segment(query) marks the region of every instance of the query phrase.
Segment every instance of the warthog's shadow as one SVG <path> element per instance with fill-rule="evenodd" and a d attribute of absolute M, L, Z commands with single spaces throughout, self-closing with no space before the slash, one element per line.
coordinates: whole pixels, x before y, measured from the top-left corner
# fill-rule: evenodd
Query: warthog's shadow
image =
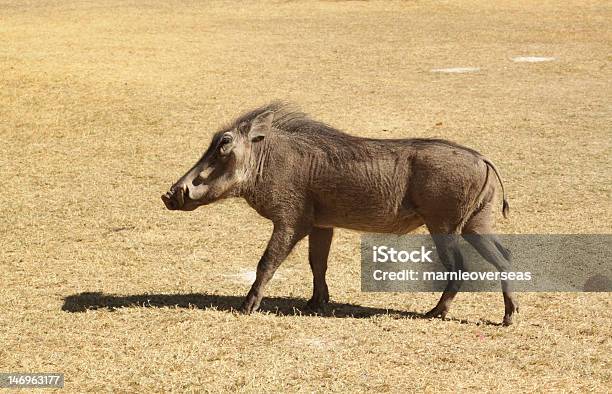
<path fill-rule="evenodd" d="M 135 307 L 154 308 L 160 308 L 164 307 L 210 309 L 231 312 L 236 312 L 245 297 L 240 296 L 207 294 L 201 293 L 177 294 L 144 294 L 123 296 L 119 295 L 106 294 L 99 292 L 83 292 L 66 297 L 61 310 L 69 312 L 83 312 L 87 310 L 106 309 L 111 311 L 121 308 Z M 368 318 L 376 316 L 387 315 L 402 318 L 425 318 L 424 314 L 415 312 L 362 306 L 353 304 L 329 303 L 324 313 L 311 312 L 304 307 L 306 300 L 294 297 L 265 297 L 258 311 L 284 316 L 301 316 L 316 315 L 339 318 Z M 500 325 L 490 321 L 470 322 L 466 320 L 454 319 L 446 319 L 466 324 Z"/>
<path fill-rule="evenodd" d="M 62 310 L 70 312 L 83 312 L 87 310 L 105 309 L 112 310 L 129 307 L 159 308 L 163 307 L 182 308 L 213 309 L 223 311 L 234 312 L 238 310 L 244 298 L 243 296 L 219 295 L 199 293 L 179 294 L 145 294 L 121 296 L 96 292 L 86 292 L 71 295 L 65 298 Z M 326 312 L 321 315 L 345 318 L 351 317 L 358 318 L 366 318 L 379 315 L 398 315 L 408 317 L 423 317 L 423 314 L 389 309 L 367 307 L 351 304 L 328 303 Z M 291 297 L 265 297 L 258 311 L 271 314 L 292 316 L 301 315 L 311 315 L 316 314 L 305 308 L 306 299 Z"/>

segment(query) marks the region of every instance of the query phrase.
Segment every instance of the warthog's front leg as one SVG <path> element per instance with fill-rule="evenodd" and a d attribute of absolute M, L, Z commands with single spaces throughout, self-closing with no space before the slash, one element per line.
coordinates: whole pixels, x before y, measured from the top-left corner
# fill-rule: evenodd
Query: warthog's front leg
<path fill-rule="evenodd" d="M 309 262 L 313 275 L 313 295 L 307 304 L 307 308 L 318 312 L 323 310 L 325 304 L 329 302 L 329 295 L 325 277 L 327 268 L 327 262 L 331 243 L 333 236 L 333 228 L 318 228 L 314 227 L 309 235 Z"/>
<path fill-rule="evenodd" d="M 241 307 L 241 312 L 248 314 L 257 310 L 260 304 L 265 286 L 273 276 L 276 270 L 289 254 L 297 242 L 306 235 L 308 231 L 302 227 L 292 227 L 284 225 L 275 225 L 273 232 L 266 249 L 258 264 L 257 269 L 256 278 Z"/>

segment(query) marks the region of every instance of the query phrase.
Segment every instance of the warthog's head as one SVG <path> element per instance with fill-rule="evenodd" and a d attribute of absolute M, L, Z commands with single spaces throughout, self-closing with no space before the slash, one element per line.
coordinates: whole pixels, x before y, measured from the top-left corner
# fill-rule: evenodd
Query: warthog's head
<path fill-rule="evenodd" d="M 168 209 L 175 210 L 191 211 L 199 207 L 227 197 L 237 196 L 243 183 L 251 175 L 254 165 L 252 158 L 252 145 L 264 139 L 266 133 L 270 130 L 274 116 L 274 111 L 267 111 L 258 115 L 251 122 L 240 122 L 229 128 L 215 134 L 210 145 L 200 160 L 184 175 L 161 198 Z"/>

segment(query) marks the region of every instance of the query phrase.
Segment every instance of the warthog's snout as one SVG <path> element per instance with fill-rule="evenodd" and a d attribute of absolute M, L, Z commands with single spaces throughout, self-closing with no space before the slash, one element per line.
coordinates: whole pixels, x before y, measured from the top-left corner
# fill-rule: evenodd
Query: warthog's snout
<path fill-rule="evenodd" d="M 185 202 L 185 187 L 179 187 L 173 186 L 170 191 L 161 196 L 161 198 L 168 210 L 177 210 L 182 208 Z"/>

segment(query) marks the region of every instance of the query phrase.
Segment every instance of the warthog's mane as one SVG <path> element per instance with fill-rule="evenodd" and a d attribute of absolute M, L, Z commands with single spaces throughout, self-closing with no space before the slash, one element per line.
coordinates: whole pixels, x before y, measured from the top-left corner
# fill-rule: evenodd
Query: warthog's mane
<path fill-rule="evenodd" d="M 282 134 L 290 137 L 292 149 L 306 155 L 313 154 L 317 152 L 326 154 L 330 159 L 343 161 L 369 157 L 369 152 L 363 147 L 363 139 L 343 132 L 324 123 L 313 119 L 293 104 L 280 101 L 276 101 L 252 110 L 241 115 L 228 125 L 227 129 L 236 129 L 243 133 L 247 133 L 253 120 L 259 115 L 268 111 L 274 111 L 271 133 Z"/>
<path fill-rule="evenodd" d="M 272 124 L 273 132 L 277 132 L 290 134 L 298 136 L 302 135 L 312 137 L 319 135 L 323 135 L 327 138 L 333 137 L 355 139 L 356 137 L 350 135 L 342 132 L 322 122 L 314 120 L 305 113 L 300 110 L 296 105 L 290 103 L 279 101 L 275 101 L 245 113 L 234 120 L 228 128 L 236 128 L 242 132 L 248 132 L 249 126 L 254 119 L 261 114 L 270 111 L 274 112 L 274 116 Z"/>
<path fill-rule="evenodd" d="M 413 146 L 416 150 L 434 145 L 443 146 L 462 150 L 480 157 L 480 153 L 474 150 L 444 139 L 417 138 L 407 139 L 382 139 L 362 138 L 348 134 L 324 123 L 313 119 L 293 104 L 281 101 L 275 101 L 252 110 L 241 115 L 223 129 L 225 130 L 236 129 L 243 133 L 247 133 L 253 120 L 259 115 L 268 111 L 274 111 L 274 118 L 272 124 L 272 132 L 291 135 L 294 147 L 303 153 L 323 152 L 336 159 L 368 159 L 372 153 L 364 146 L 366 141 L 381 146 L 390 143 L 394 145 Z"/>

